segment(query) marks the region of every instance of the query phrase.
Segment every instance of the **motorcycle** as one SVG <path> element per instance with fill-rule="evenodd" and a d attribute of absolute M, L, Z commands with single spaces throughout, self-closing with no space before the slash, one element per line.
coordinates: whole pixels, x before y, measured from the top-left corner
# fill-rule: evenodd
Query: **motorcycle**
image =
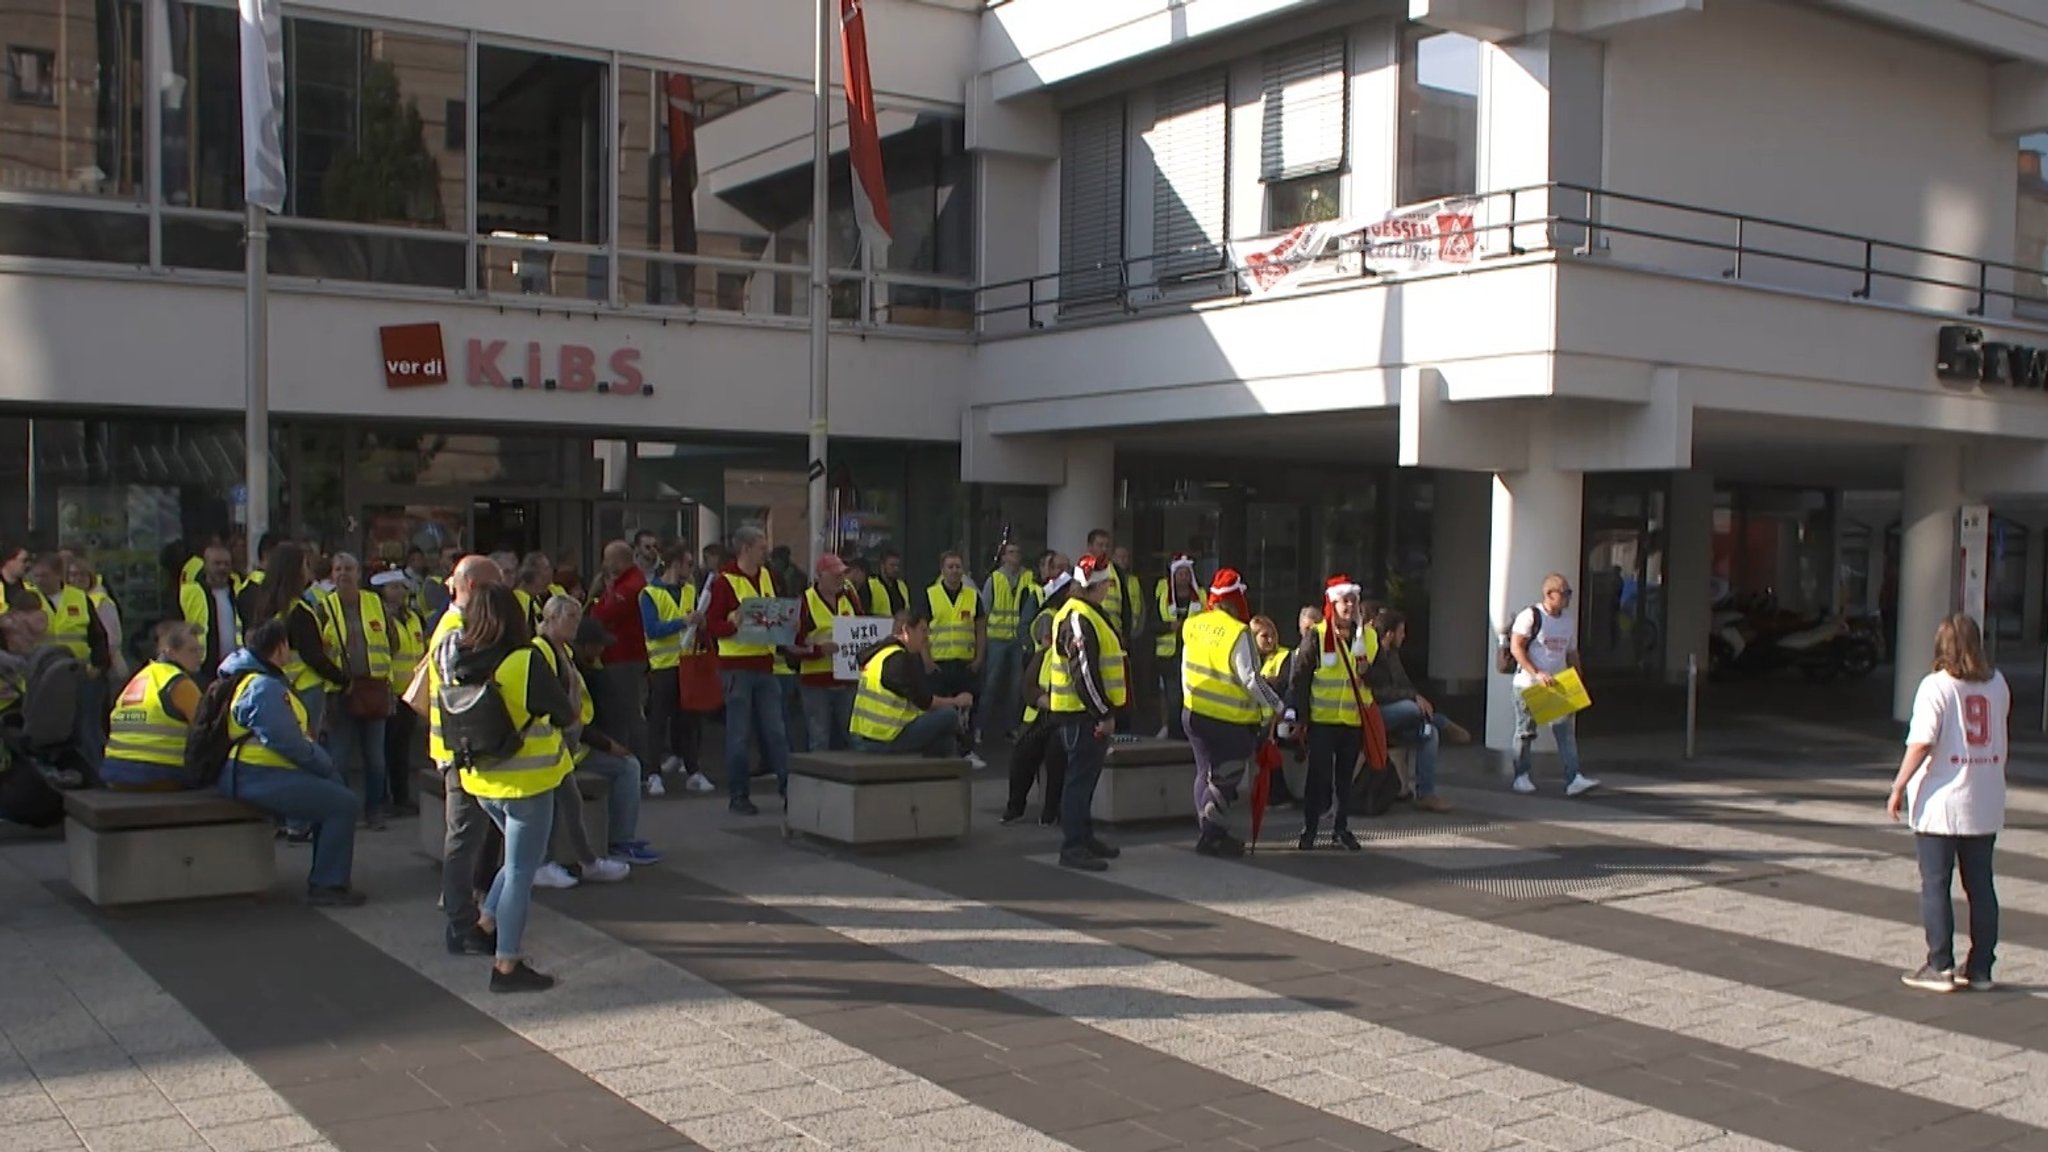
<path fill-rule="evenodd" d="M 1770 603 L 1744 605 L 1724 600 L 1713 616 L 1709 648 L 1709 672 L 1721 676 L 1736 674 L 1763 675 L 1792 667 L 1814 683 L 1868 677 L 1881 661 L 1882 646 L 1870 617 L 1817 619 L 1778 611 Z"/>

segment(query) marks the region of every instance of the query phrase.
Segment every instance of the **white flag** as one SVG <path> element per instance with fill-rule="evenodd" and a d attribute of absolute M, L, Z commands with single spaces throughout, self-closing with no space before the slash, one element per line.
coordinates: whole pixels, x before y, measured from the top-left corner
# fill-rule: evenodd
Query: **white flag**
<path fill-rule="evenodd" d="M 241 81 L 246 200 L 274 212 L 282 212 L 286 196 L 286 177 L 282 147 L 282 130 L 284 107 L 284 69 L 281 0 L 239 0 Z"/>

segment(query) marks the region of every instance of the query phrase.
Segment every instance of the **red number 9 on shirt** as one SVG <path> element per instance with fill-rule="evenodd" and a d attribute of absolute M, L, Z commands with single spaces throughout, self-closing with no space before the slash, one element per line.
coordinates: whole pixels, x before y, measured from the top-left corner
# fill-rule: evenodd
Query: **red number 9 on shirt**
<path fill-rule="evenodd" d="M 1990 707 L 1988 697 L 1977 694 L 1967 694 L 1962 697 L 1964 734 L 1966 745 L 1973 748 L 1988 746 L 1991 742 Z"/>

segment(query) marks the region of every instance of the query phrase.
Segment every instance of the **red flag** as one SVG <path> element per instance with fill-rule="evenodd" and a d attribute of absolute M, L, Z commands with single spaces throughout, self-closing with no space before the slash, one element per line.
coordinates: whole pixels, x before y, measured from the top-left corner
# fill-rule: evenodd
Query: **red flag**
<path fill-rule="evenodd" d="M 694 216 L 694 192 L 696 185 L 696 163 L 694 134 L 695 104 L 693 79 L 686 74 L 668 74 L 664 83 L 667 111 L 666 117 L 670 175 L 672 250 L 679 253 L 694 253 L 697 246 L 696 226 Z"/>
<path fill-rule="evenodd" d="M 870 75 L 863 12 L 863 0 L 840 0 L 842 49 L 848 114 L 847 121 L 854 207 L 859 230 L 875 264 L 883 263 L 892 232 L 877 124 L 877 115 Z"/>

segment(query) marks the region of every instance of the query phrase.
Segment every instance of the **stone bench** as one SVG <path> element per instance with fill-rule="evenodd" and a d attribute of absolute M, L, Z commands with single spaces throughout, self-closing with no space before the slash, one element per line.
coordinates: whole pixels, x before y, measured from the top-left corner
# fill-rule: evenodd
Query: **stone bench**
<path fill-rule="evenodd" d="M 803 834 L 831 843 L 856 847 L 895 846 L 958 840 L 967 836 L 972 794 L 968 768 L 964 760 L 841 752 L 798 754 L 791 759 L 785 834 Z"/>
<path fill-rule="evenodd" d="M 64 792 L 66 845 L 70 884 L 91 902 L 101 907 L 268 892 L 276 882 L 275 818 L 256 807 L 224 797 L 211 789 L 180 792 L 119 792 L 85 789 Z"/>
<path fill-rule="evenodd" d="M 421 768 L 415 773 L 415 798 L 420 809 L 418 850 L 437 864 L 445 859 L 446 806 L 444 777 L 437 768 Z M 610 845 L 608 805 L 610 781 L 604 776 L 579 771 L 574 774 L 583 802 L 582 813 L 585 832 L 593 849 L 602 855 Z"/>
<path fill-rule="evenodd" d="M 1110 744 L 1090 811 L 1094 821 L 1108 825 L 1127 825 L 1156 822 L 1193 820 L 1195 813 L 1193 794 L 1195 771 L 1193 752 L 1185 741 L 1144 739 L 1133 742 Z"/>

